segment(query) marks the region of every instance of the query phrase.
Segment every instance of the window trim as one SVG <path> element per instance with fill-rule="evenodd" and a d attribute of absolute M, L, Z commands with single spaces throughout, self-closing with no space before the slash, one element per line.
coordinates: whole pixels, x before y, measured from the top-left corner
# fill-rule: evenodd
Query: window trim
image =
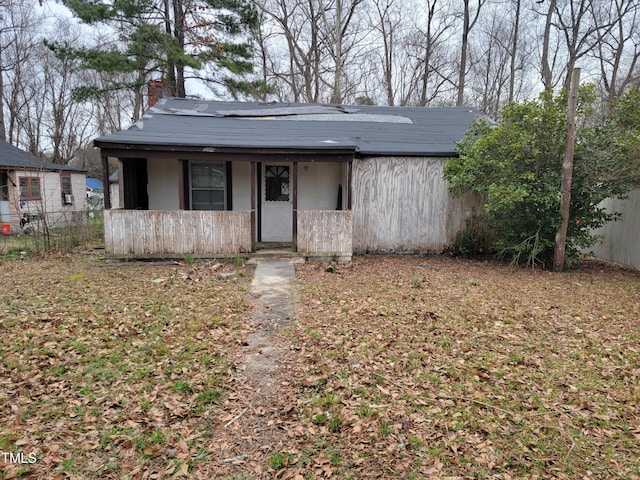
<path fill-rule="evenodd" d="M 20 196 L 20 201 L 37 201 L 42 200 L 42 185 L 40 177 L 28 176 L 19 176 Z M 37 184 L 38 196 L 34 195 L 33 190 L 33 186 L 34 180 Z M 26 183 L 27 191 L 25 194 L 22 182 L 23 184 L 23 179 Z"/>

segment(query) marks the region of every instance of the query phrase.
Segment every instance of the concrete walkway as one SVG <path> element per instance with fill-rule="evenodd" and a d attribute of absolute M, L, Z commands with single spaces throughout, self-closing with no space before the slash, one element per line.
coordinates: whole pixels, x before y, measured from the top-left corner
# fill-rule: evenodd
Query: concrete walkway
<path fill-rule="evenodd" d="M 252 321 L 256 328 L 249 340 L 249 350 L 245 358 L 245 374 L 250 382 L 254 384 L 261 394 L 266 394 L 272 392 L 277 383 L 278 371 L 278 361 L 281 355 L 271 339 L 271 335 L 278 329 L 290 324 L 294 313 L 293 290 L 295 275 L 294 265 L 290 259 L 267 259 L 258 261 L 251 286 L 251 293 L 256 298 Z"/>
<path fill-rule="evenodd" d="M 293 357 L 289 346 L 279 330 L 290 324 L 294 314 L 294 266 L 291 259 L 255 259 L 256 268 L 250 290 L 253 306 L 245 320 L 250 331 L 236 365 L 239 374 L 234 379 L 235 385 L 224 405 L 225 415 L 220 434 L 225 436 L 225 448 L 219 453 L 224 462 L 230 462 L 223 473 L 237 474 L 237 478 L 273 478 L 272 473 L 265 470 L 272 452 L 285 451 L 289 439 L 285 426 L 295 410 L 290 397 L 282 392 L 283 385 L 288 384 Z M 244 476 L 249 472 L 256 472 L 255 476 Z"/>

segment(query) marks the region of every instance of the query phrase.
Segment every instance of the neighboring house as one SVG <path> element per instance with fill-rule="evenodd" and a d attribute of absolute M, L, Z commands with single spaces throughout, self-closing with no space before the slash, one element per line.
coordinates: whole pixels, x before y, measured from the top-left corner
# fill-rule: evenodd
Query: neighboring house
<path fill-rule="evenodd" d="M 84 207 L 85 191 L 85 171 L 74 168 L 45 161 L 4 141 L 0 141 L 0 208 L 1 224 L 11 224 L 11 231 L 21 231 L 21 227 L 28 223 L 33 225 L 46 219 L 48 227 L 59 226 L 75 220 Z"/>
<path fill-rule="evenodd" d="M 640 190 L 633 190 L 627 199 L 606 199 L 603 204 L 609 212 L 622 212 L 621 220 L 608 223 L 594 233 L 602 237 L 601 241 L 592 248 L 594 254 L 600 258 L 631 266 L 640 269 Z"/>
<path fill-rule="evenodd" d="M 442 172 L 447 159 L 456 154 L 456 142 L 462 139 L 479 112 L 466 108 L 387 107 L 302 104 L 219 102 L 169 98 L 160 100 L 132 128 L 95 139 L 94 144 L 100 148 L 105 177 L 109 158 L 119 159 L 119 197 L 123 210 L 105 210 L 105 247 L 108 254 L 233 254 L 253 252 L 263 243 L 284 242 L 306 256 L 349 257 L 354 253 L 417 253 L 440 252 L 453 242 L 456 233 L 480 204 L 474 197 L 452 198 Z"/>
<path fill-rule="evenodd" d="M 104 189 L 102 181 L 95 178 L 86 177 L 86 188 L 87 206 L 90 208 L 102 208 L 104 204 L 104 195 L 103 191 Z"/>

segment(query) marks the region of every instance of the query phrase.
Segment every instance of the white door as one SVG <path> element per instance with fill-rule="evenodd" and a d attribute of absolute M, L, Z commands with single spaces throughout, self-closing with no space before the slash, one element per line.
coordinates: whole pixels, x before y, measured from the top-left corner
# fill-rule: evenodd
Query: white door
<path fill-rule="evenodd" d="M 292 227 L 293 211 L 291 173 L 291 164 L 263 164 L 262 179 L 262 196 L 261 241 L 266 242 L 292 242 Z"/>

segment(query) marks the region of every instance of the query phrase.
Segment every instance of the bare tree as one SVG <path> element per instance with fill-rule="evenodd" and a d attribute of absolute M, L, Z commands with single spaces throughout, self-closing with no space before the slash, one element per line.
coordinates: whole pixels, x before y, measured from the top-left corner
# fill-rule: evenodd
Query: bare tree
<path fill-rule="evenodd" d="M 612 104 L 615 98 L 622 93 L 627 86 L 638 80 L 638 72 L 636 71 L 640 57 L 640 3 L 624 0 L 612 0 L 606 12 L 592 11 L 595 18 L 604 17 L 604 22 L 612 26 L 608 29 L 597 31 L 598 40 L 597 47 L 592 53 L 599 65 L 601 81 L 608 105 Z"/>
<path fill-rule="evenodd" d="M 472 14 L 470 4 L 472 0 L 463 0 L 464 9 L 463 7 L 462 18 L 463 21 L 461 43 L 460 62 L 458 77 L 457 96 L 456 105 L 461 107 L 464 103 L 465 82 L 466 78 L 469 43 L 469 36 L 479 17 L 482 8 L 486 2 L 486 0 L 477 0 L 477 5 L 473 14 Z"/>
<path fill-rule="evenodd" d="M 515 11 L 513 23 L 513 28 L 511 38 L 509 54 L 509 90 L 508 101 L 512 102 L 514 99 L 516 80 L 516 69 L 518 61 L 518 57 L 520 42 L 520 31 L 521 9 L 522 0 L 514 0 L 515 4 Z"/>
<path fill-rule="evenodd" d="M 548 7 L 544 16 L 545 22 L 542 47 L 541 60 L 541 74 L 542 80 L 545 90 L 552 90 L 554 87 L 553 72 L 552 64 L 550 63 L 551 47 L 552 23 L 553 17 L 555 13 L 557 0 L 549 0 Z"/>

